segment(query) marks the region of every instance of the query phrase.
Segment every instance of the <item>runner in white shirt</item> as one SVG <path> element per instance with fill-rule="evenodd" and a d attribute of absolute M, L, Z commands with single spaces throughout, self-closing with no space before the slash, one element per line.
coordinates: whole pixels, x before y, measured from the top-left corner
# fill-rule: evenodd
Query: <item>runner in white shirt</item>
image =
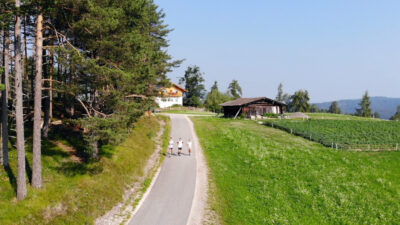
<path fill-rule="evenodd" d="M 187 142 L 188 146 L 189 157 L 191 155 L 192 147 L 192 142 L 189 138 L 188 140 L 188 144 Z"/>
<path fill-rule="evenodd" d="M 178 154 L 180 157 L 182 150 L 183 146 L 183 142 L 181 138 L 180 137 L 178 143 L 177 141 L 178 147 Z"/>
<path fill-rule="evenodd" d="M 169 157 L 171 157 L 173 150 L 174 141 L 173 141 L 172 137 L 170 137 L 168 149 L 169 149 Z M 168 155 L 168 150 L 167 153 Z"/>

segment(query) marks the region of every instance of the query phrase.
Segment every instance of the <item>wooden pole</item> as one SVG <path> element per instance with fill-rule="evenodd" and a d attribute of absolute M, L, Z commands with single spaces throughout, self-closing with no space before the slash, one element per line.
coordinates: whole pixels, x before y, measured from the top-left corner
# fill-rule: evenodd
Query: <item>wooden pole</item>
<path fill-rule="evenodd" d="M 236 119 L 242 108 L 243 107 L 240 107 L 235 116 L 234 119 Z"/>

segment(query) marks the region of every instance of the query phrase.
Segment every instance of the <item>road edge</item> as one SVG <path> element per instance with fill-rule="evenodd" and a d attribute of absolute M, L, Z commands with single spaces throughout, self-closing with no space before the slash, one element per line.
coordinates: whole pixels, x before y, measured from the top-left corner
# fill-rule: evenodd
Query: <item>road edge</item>
<path fill-rule="evenodd" d="M 194 149 L 196 156 L 196 179 L 195 190 L 191 208 L 187 223 L 187 225 L 201 225 L 204 217 L 208 202 L 208 192 L 209 188 L 208 179 L 208 169 L 205 157 L 194 127 L 192 120 L 186 115 L 185 116 L 189 123 L 190 129 L 193 135 Z"/>
<path fill-rule="evenodd" d="M 141 207 L 151 191 L 160 173 L 161 169 L 162 166 L 159 166 L 156 173 L 155 174 L 152 178 L 152 180 L 149 186 L 145 192 L 142 196 L 139 202 L 135 207 L 135 209 L 131 215 L 124 224 L 129 224 L 129 223 L 134 217 Z"/>

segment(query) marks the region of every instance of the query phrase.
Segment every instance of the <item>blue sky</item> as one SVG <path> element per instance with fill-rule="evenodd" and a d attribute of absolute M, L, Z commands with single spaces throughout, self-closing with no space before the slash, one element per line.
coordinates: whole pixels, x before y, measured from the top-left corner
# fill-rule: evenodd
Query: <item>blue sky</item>
<path fill-rule="evenodd" d="M 172 81 L 177 81 L 188 65 L 198 65 L 204 73 L 208 90 L 215 80 L 219 83 L 220 90 L 225 91 L 229 82 L 236 78 L 242 86 L 244 97 L 256 97 L 260 96 L 275 97 L 279 83 L 283 83 L 285 92 L 291 93 L 302 88 L 309 91 L 312 102 L 358 98 L 367 90 L 374 96 L 400 97 L 400 1 L 384 0 L 277 0 L 273 1 L 263 0 L 244 1 L 240 0 L 157 0 L 155 1 L 166 14 L 165 22 L 174 30 L 169 34 L 170 46 L 168 51 L 176 59 L 186 59 L 182 66 L 169 74 Z"/>

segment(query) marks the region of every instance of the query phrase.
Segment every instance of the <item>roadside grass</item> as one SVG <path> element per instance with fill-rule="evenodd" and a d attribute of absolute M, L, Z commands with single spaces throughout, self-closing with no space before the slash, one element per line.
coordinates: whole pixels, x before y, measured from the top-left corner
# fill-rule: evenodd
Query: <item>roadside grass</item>
<path fill-rule="evenodd" d="M 137 122 L 128 139 L 117 147 L 107 146 L 102 150 L 113 153 L 108 157 L 104 157 L 98 162 L 84 163 L 73 161 L 70 154 L 48 141 L 43 140 L 42 156 L 44 188 L 40 190 L 35 190 L 28 185 L 28 195 L 25 200 L 17 202 L 15 196 L 15 179 L 17 171 L 16 158 L 16 150 L 10 150 L 10 168 L 0 168 L 0 224 L 92 224 L 95 219 L 109 210 L 116 204 L 121 201 L 125 188 L 143 175 L 143 169 L 148 159 L 155 149 L 154 137 L 160 128 L 158 120 L 154 117 L 143 117 Z M 27 146 L 27 158 L 30 166 L 32 154 L 31 146 Z"/>
<path fill-rule="evenodd" d="M 159 118 L 163 120 L 165 123 L 165 130 L 163 135 L 162 146 L 162 154 L 161 163 L 164 160 L 167 150 L 169 142 L 169 140 L 171 132 L 171 122 L 170 117 L 161 115 L 159 115 Z"/>
<path fill-rule="evenodd" d="M 206 117 L 194 117 L 193 120 L 210 168 L 211 181 L 215 182 L 215 198 L 212 202 L 211 208 L 216 210 L 224 224 L 398 224 L 400 216 L 400 152 L 359 152 L 337 151 L 279 130 L 260 125 L 251 121 L 223 119 Z"/>
<path fill-rule="evenodd" d="M 163 113 L 180 114 L 198 115 L 203 115 L 214 116 L 218 115 L 216 113 L 205 111 L 188 110 L 166 110 L 164 111 L 163 112 Z"/>
<path fill-rule="evenodd" d="M 155 175 L 160 167 L 165 158 L 167 151 L 168 145 L 171 129 L 171 122 L 169 117 L 167 116 L 160 115 L 159 118 L 164 121 L 165 125 L 164 124 L 164 129 L 165 129 L 162 136 L 161 153 L 161 157 L 157 165 L 150 171 L 149 172 L 148 176 L 143 183 L 141 188 L 140 190 L 139 197 L 135 200 L 133 204 L 134 208 L 136 208 L 145 193 L 150 186 L 153 180 Z"/>

